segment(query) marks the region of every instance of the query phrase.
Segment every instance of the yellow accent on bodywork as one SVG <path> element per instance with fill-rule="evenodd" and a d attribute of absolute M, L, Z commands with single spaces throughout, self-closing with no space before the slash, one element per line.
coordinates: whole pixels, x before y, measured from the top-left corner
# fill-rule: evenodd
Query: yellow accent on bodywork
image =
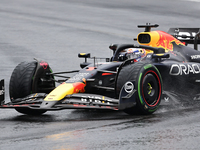
<path fill-rule="evenodd" d="M 44 100 L 45 101 L 58 101 L 63 99 L 66 95 L 70 95 L 73 94 L 74 90 L 74 87 L 72 83 L 64 83 L 66 82 L 63 83 L 53 90 L 52 92 L 48 94 Z"/>
<path fill-rule="evenodd" d="M 85 55 L 87 53 L 80 53 L 80 55 Z"/>
<path fill-rule="evenodd" d="M 156 43 L 159 41 L 160 37 L 159 33 L 156 31 L 153 31 L 149 32 L 143 32 L 139 33 L 137 39 L 138 39 L 139 35 L 143 34 L 147 35 L 147 33 L 150 37 L 150 42 L 148 43 L 141 43 L 138 41 L 138 43 L 142 45 L 146 45 L 154 47 L 156 47 Z"/>
<path fill-rule="evenodd" d="M 161 48 L 165 49 L 165 52 L 172 51 L 173 51 L 174 44 L 179 45 L 183 45 L 184 47 L 184 44 L 182 42 L 175 38 L 171 35 L 165 32 L 161 31 L 152 31 L 150 32 L 143 32 L 139 33 L 137 39 L 138 43 L 142 45 L 146 45 L 148 46 Z M 146 53 L 153 52 L 150 50 L 146 50 Z M 146 42 L 148 43 L 145 43 Z"/>
<path fill-rule="evenodd" d="M 158 56 L 163 56 L 165 54 L 154 54 Z"/>

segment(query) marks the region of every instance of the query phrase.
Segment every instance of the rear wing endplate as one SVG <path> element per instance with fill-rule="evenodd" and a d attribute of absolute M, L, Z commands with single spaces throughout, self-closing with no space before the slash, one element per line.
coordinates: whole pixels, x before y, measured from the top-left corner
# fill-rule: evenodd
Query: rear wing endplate
<path fill-rule="evenodd" d="M 170 34 L 182 42 L 185 42 L 186 46 L 188 44 L 194 44 L 194 49 L 198 50 L 196 49 L 198 49 L 198 44 L 200 44 L 200 28 L 170 28 L 168 32 Z"/>

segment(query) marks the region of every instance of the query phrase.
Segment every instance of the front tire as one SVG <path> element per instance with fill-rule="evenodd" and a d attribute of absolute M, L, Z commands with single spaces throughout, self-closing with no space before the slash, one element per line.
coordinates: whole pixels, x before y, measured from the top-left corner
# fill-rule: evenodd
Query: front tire
<path fill-rule="evenodd" d="M 20 98 L 26 97 L 28 95 L 34 93 L 38 93 L 49 92 L 53 89 L 55 88 L 55 82 L 49 79 L 53 78 L 53 76 L 47 76 L 46 74 L 42 75 L 41 75 L 37 72 L 36 71 L 38 62 L 37 61 L 33 61 L 31 62 L 23 62 L 16 66 L 11 76 L 9 87 L 9 92 L 11 101 L 15 103 L 15 99 Z M 34 110 L 27 108 L 16 108 L 17 111 L 24 114 L 31 115 L 40 115 L 46 112 L 47 111 L 41 110 Z M 50 73 L 51 71 L 50 67 L 49 67 L 44 71 Z M 34 85 L 33 87 L 33 83 L 35 83 Z"/>
<path fill-rule="evenodd" d="M 136 62 L 138 63 L 131 64 L 124 67 L 122 69 L 119 73 L 117 81 L 117 89 L 118 93 L 119 93 L 124 84 L 129 81 L 135 81 L 135 88 L 137 92 L 136 95 L 136 106 L 129 108 L 127 108 L 123 111 L 131 115 L 136 114 L 151 114 L 156 111 L 159 106 L 161 100 L 162 90 L 162 79 L 160 74 L 157 68 L 153 65 L 149 63 L 145 62 Z"/>

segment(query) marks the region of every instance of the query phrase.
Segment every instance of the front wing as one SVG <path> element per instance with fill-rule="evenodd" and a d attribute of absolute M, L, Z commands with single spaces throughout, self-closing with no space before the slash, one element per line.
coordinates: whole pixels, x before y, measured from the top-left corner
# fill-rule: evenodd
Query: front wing
<path fill-rule="evenodd" d="M 121 90 L 119 95 L 119 99 L 117 99 L 100 95 L 96 94 L 86 93 L 80 93 L 69 95 L 68 95 L 61 100 L 44 100 L 47 95 L 46 93 L 37 93 L 29 95 L 23 98 L 20 98 L 11 100 L 11 102 L 5 103 L 4 98 L 4 87 L 3 82 L 4 81 L 0 82 L 0 88 L 2 83 L 3 87 L 2 85 L 3 93 L 1 98 L 0 96 L 0 108 L 5 108 L 3 109 L 10 108 L 20 109 L 21 108 L 26 109 L 26 108 L 34 110 L 40 110 L 53 111 L 65 109 L 92 109 L 119 110 L 123 110 L 129 108 L 130 108 L 136 105 L 135 97 L 135 93 L 137 93 L 135 89 L 132 89 L 132 92 L 126 92 L 126 86 L 123 86 Z M 134 85 L 134 81 L 130 81 L 133 83 Z"/>
<path fill-rule="evenodd" d="M 15 99 L 15 101 L 13 102 L 6 103 L 1 105 L 0 108 L 27 108 L 37 110 L 43 110 L 52 111 L 66 109 L 103 109 L 118 110 L 118 108 L 119 100 L 117 99 L 107 97 L 94 94 L 89 94 L 81 93 L 70 95 L 69 95 L 62 100 L 60 101 L 44 101 L 44 99 L 46 96 L 46 94 L 44 93 L 35 93 L 37 94 L 32 94 L 24 98 Z M 47 104 L 48 102 L 48 106 Z"/>

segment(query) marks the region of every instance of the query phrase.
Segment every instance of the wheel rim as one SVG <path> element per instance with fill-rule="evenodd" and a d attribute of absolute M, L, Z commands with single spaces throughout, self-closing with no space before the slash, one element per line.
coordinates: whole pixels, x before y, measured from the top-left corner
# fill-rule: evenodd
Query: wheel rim
<path fill-rule="evenodd" d="M 160 99 L 161 93 L 161 85 L 160 80 L 157 74 L 153 71 L 148 71 L 144 76 L 142 82 L 142 96 L 145 102 L 148 106 L 152 107 L 157 105 Z"/>

